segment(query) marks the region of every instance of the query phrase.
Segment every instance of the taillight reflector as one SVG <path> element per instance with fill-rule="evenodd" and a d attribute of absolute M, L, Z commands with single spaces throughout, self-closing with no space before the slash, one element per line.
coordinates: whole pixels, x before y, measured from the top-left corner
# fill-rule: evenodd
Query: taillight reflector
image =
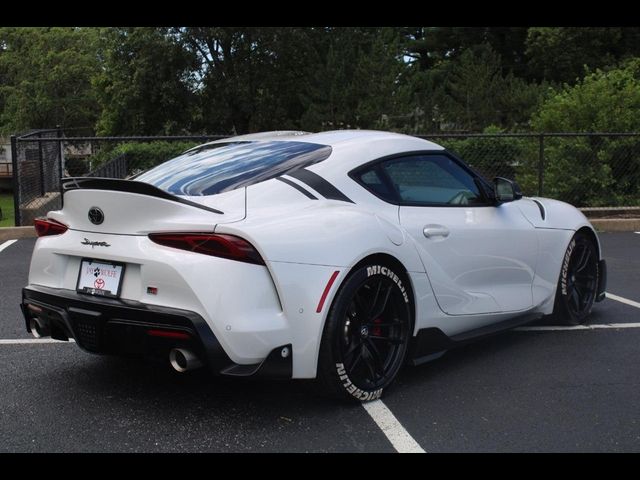
<path fill-rule="evenodd" d="M 40 237 L 54 235 L 59 235 L 64 233 L 68 230 L 67 226 L 61 223 L 51 219 L 43 218 L 38 218 L 34 220 L 34 224 L 37 236 Z"/>
<path fill-rule="evenodd" d="M 265 265 L 264 261 L 255 248 L 247 241 L 239 237 L 231 235 L 221 234 L 185 233 L 172 233 L 170 234 L 158 233 L 149 234 L 149 238 L 154 242 L 161 245 L 207 255 L 219 257 L 260 265 Z"/>
<path fill-rule="evenodd" d="M 166 338 L 181 339 L 186 340 L 190 338 L 189 334 L 184 332 L 165 330 L 154 329 L 150 329 L 146 331 L 149 336 Z"/>

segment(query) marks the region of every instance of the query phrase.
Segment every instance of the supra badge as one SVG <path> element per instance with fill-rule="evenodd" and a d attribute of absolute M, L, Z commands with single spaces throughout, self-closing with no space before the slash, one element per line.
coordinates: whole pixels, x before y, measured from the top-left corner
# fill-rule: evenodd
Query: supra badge
<path fill-rule="evenodd" d="M 96 207 L 91 207 L 88 212 L 88 217 L 89 219 L 93 224 L 98 225 L 102 224 L 104 220 L 104 214 L 102 210 L 100 208 Z"/>
<path fill-rule="evenodd" d="M 110 244 L 104 241 L 91 241 L 85 237 L 83 241 L 80 243 L 83 245 L 88 245 L 92 247 L 93 248 L 97 246 L 108 247 L 112 246 Z"/>

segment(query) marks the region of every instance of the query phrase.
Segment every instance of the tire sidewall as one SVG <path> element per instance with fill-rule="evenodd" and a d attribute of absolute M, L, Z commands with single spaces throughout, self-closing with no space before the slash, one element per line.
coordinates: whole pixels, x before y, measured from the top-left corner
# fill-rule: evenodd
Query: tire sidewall
<path fill-rule="evenodd" d="M 407 354 L 409 341 L 413 331 L 413 297 L 409 283 L 405 275 L 396 268 L 380 262 L 373 262 L 364 265 L 353 271 L 344 281 L 335 297 L 328 314 L 324 329 L 318 365 L 319 375 L 338 396 L 352 400 L 361 401 L 369 401 L 378 399 L 382 396 L 383 392 L 393 381 L 403 364 Z M 385 277 L 390 280 L 394 287 L 402 296 L 402 304 L 406 309 L 408 325 L 403 328 L 406 340 L 402 346 L 401 356 L 393 367 L 390 377 L 381 387 L 371 390 L 355 384 L 349 376 L 344 365 L 340 343 L 341 339 L 339 330 L 342 325 L 342 317 L 345 313 L 356 291 L 367 281 L 377 277 Z"/>
<path fill-rule="evenodd" d="M 568 305 L 569 299 L 567 284 L 570 273 L 569 268 L 575 249 L 578 244 L 586 244 L 592 251 L 594 258 L 598 258 L 597 250 L 593 242 L 586 235 L 578 233 L 574 235 L 568 245 L 563 258 L 558 285 L 558 290 L 557 301 L 560 305 L 562 313 L 571 325 L 578 325 L 584 322 L 591 312 L 595 298 L 594 294 L 588 309 L 582 315 L 578 316 L 572 313 Z M 600 273 L 596 263 L 596 286 L 598 285 Z"/>

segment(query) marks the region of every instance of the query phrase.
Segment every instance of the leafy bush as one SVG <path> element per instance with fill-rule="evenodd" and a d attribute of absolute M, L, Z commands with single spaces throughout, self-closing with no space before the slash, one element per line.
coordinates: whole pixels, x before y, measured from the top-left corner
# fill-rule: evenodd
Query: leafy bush
<path fill-rule="evenodd" d="M 640 137 L 606 137 L 547 138 L 545 142 L 545 195 L 560 199 L 578 206 L 640 205 Z M 565 85 L 561 91 L 549 96 L 532 118 L 532 127 L 538 131 L 553 132 L 628 132 L 640 130 L 640 59 L 634 59 L 620 69 L 598 70 L 588 75 L 574 86 Z"/>

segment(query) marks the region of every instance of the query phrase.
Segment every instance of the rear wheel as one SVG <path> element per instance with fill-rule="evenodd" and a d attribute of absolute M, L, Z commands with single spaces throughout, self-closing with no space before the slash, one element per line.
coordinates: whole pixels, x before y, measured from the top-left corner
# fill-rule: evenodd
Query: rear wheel
<path fill-rule="evenodd" d="M 323 333 L 318 365 L 318 380 L 325 390 L 342 399 L 366 401 L 380 398 L 384 388 L 392 383 L 405 360 L 412 326 L 411 296 L 408 283 L 403 275 L 392 267 L 376 263 L 361 267 L 349 276 L 338 293 L 329 312 Z"/>
<path fill-rule="evenodd" d="M 598 254 L 596 246 L 590 237 L 582 233 L 577 233 L 572 239 L 568 246 L 564 257 L 557 290 L 553 315 L 555 320 L 562 324 L 577 325 L 584 323 L 591 312 L 597 292 L 599 274 L 598 267 Z"/>

